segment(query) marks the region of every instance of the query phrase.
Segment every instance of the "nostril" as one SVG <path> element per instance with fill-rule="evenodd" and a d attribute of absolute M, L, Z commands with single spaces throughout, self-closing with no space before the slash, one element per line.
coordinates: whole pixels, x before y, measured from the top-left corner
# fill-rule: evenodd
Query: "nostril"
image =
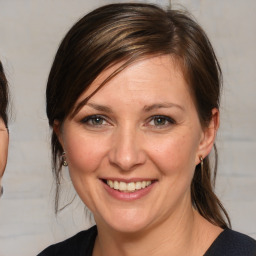
<path fill-rule="evenodd" d="M 125 171 L 130 171 L 139 166 L 145 163 L 146 158 L 143 152 L 134 151 L 126 152 L 120 150 L 116 150 L 112 152 L 111 153 L 109 159 L 111 164 L 119 168 L 120 170 Z"/>

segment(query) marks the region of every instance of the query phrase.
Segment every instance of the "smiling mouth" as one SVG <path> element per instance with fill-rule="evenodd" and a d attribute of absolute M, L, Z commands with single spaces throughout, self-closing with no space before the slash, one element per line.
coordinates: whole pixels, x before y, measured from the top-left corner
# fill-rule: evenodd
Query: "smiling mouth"
<path fill-rule="evenodd" d="M 120 182 L 115 180 L 103 180 L 105 184 L 106 184 L 111 188 L 118 191 L 128 193 L 134 192 L 145 188 L 149 186 L 156 181 L 146 181 L 128 182 L 128 183 L 121 181 Z"/>

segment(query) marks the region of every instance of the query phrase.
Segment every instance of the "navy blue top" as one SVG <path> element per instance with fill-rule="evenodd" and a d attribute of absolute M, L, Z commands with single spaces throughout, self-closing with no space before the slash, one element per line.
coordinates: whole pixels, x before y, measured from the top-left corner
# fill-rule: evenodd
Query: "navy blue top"
<path fill-rule="evenodd" d="M 225 229 L 216 239 L 212 244 L 204 255 L 205 256 L 256 256 L 256 240 L 255 240 L 248 236 L 234 231 L 229 229 Z M 97 229 L 95 225 L 89 229 L 85 231 L 80 232 L 74 236 L 64 241 L 50 246 L 40 253 L 38 256 L 92 256 L 93 249 L 95 241 L 97 234 Z"/>
<path fill-rule="evenodd" d="M 225 229 L 215 240 L 204 255 L 205 256 L 256 256 L 256 240 L 255 240 L 248 236 L 232 230 L 230 229 Z"/>

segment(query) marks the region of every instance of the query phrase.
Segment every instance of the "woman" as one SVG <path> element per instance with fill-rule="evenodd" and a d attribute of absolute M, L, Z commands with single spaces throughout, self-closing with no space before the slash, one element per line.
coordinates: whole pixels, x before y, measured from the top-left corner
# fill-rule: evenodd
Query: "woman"
<path fill-rule="evenodd" d="M 50 125 L 53 129 L 52 140 L 53 165 L 57 185 L 56 198 L 56 211 L 58 211 L 58 199 L 62 165 L 68 166 L 72 182 L 80 198 L 93 214 L 97 226 L 82 232 L 63 242 L 49 247 L 39 255 L 166 255 L 255 255 L 256 243 L 253 239 L 229 229 L 230 223 L 227 213 L 214 193 L 213 187 L 216 171 L 212 173 L 208 156 L 214 145 L 215 138 L 219 125 L 219 101 L 221 86 L 221 71 L 210 42 L 201 28 L 186 14 L 173 10 L 165 11 L 153 5 L 141 4 L 114 4 L 99 8 L 85 16 L 72 27 L 63 40 L 56 55 L 49 77 L 47 87 L 47 113 Z"/>
<path fill-rule="evenodd" d="M 7 85 L 7 81 L 5 76 L 3 67 L 1 61 L 0 64 L 0 197 L 3 193 L 3 188 L 1 185 L 1 180 L 4 173 L 5 168 L 7 160 L 8 148 L 8 134 L 7 121 L 8 123 L 7 116 L 7 108 L 8 100 Z"/>

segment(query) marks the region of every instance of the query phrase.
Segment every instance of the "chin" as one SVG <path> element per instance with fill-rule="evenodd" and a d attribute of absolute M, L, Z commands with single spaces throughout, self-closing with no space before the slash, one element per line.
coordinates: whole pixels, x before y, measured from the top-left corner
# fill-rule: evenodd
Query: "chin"
<path fill-rule="evenodd" d="M 125 234 L 133 234 L 143 232 L 145 230 L 146 230 L 147 225 L 144 223 L 116 223 L 113 225 L 111 225 L 111 228 L 117 232 Z"/>
<path fill-rule="evenodd" d="M 146 229 L 152 221 L 147 218 L 146 216 L 147 215 L 142 213 L 142 211 L 139 212 L 135 210 L 136 211 L 133 211 L 125 210 L 118 213 L 112 214 L 108 217 L 105 218 L 105 224 L 117 232 L 124 233 L 137 233 L 142 231 Z"/>

